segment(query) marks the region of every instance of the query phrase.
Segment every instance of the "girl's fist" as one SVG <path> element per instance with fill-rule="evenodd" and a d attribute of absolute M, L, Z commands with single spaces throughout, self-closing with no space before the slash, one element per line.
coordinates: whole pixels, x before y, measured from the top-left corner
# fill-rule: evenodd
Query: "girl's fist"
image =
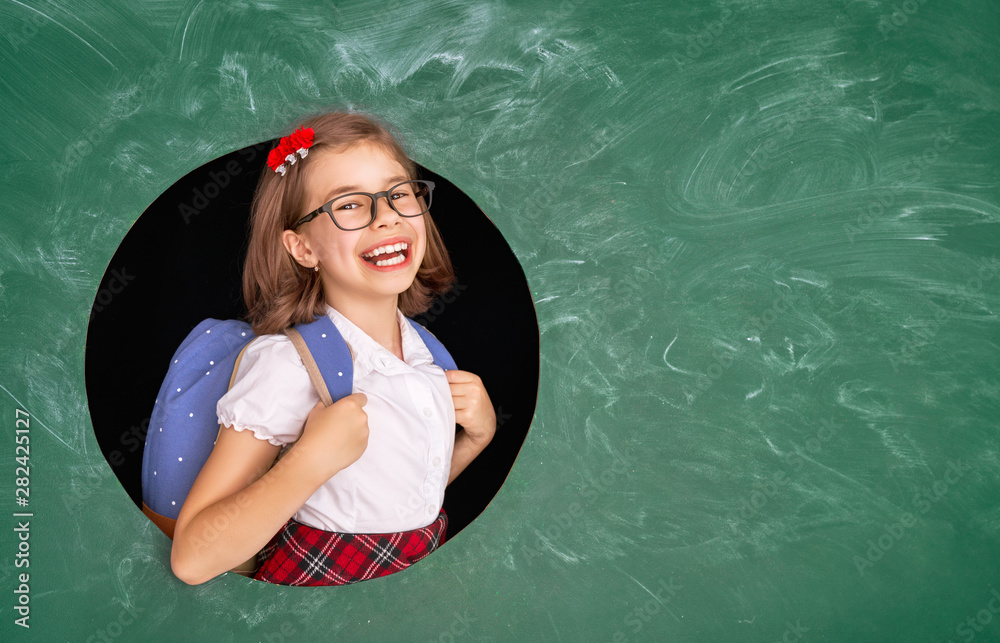
<path fill-rule="evenodd" d="M 302 450 L 306 450 L 313 462 L 331 476 L 358 460 L 367 448 L 369 434 L 368 417 L 363 407 L 367 402 L 367 397 L 362 393 L 356 393 L 338 400 L 327 408 L 320 400 L 308 416 L 301 438 L 296 445 Z"/>
<path fill-rule="evenodd" d="M 480 378 L 472 373 L 459 370 L 451 370 L 446 372 L 455 408 L 456 422 L 460 424 L 473 442 L 483 445 L 488 444 L 494 435 L 496 427 L 496 417 L 491 401 Z"/>

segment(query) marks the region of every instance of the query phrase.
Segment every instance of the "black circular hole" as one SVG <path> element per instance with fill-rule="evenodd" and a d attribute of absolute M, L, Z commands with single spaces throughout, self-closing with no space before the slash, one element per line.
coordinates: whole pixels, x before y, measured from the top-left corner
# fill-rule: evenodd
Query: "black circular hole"
<path fill-rule="evenodd" d="M 138 218 L 113 256 L 96 295 L 88 328 L 85 361 L 86 390 L 92 421 L 101 451 L 132 500 L 141 508 L 141 470 L 144 440 L 153 404 L 172 355 L 185 336 L 204 318 L 243 318 L 241 272 L 247 244 L 250 202 L 267 154 L 275 142 L 266 142 L 227 154 L 200 167 L 178 180 Z M 444 507 L 449 516 L 449 539 L 459 532 L 481 512 L 498 491 L 511 468 L 533 418 L 539 374 L 539 334 L 531 294 L 519 263 L 501 234 L 472 200 L 446 179 L 421 166 L 421 177 L 436 182 L 433 213 L 453 261 L 458 282 L 452 292 L 436 300 L 430 310 L 417 318 L 446 345 L 461 369 L 480 375 L 495 406 L 499 426 L 493 442 L 447 489 Z"/>

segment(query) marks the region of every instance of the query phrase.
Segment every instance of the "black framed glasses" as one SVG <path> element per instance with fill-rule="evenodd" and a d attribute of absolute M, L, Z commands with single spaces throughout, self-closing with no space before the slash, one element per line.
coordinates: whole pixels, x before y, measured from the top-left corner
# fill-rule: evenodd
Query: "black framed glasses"
<path fill-rule="evenodd" d="M 355 192 L 337 196 L 297 221 L 291 228 L 292 230 L 326 212 L 337 227 L 348 232 L 368 227 L 375 219 L 377 212 L 377 201 L 381 198 L 385 197 L 390 207 L 401 216 L 406 217 L 420 216 L 428 212 L 431 206 L 432 191 L 435 186 L 433 182 L 425 180 L 410 180 L 398 184 L 386 190 L 377 193 Z"/>

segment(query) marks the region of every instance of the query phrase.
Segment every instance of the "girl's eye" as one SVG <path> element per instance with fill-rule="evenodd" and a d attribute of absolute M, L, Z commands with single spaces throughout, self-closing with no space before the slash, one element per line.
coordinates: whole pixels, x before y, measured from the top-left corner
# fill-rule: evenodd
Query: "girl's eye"
<path fill-rule="evenodd" d="M 362 206 L 355 202 L 349 202 L 347 203 L 336 204 L 336 210 L 353 210 Z"/>
<path fill-rule="evenodd" d="M 394 192 L 393 191 L 392 196 L 394 200 L 397 200 L 410 197 L 412 195 L 408 191 L 404 190 L 398 190 Z"/>

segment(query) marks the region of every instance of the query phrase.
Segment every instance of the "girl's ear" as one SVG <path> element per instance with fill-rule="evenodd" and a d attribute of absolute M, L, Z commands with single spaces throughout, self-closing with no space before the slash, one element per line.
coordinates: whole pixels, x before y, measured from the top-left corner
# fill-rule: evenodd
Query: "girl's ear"
<path fill-rule="evenodd" d="M 298 263 L 304 267 L 311 269 L 318 265 L 318 259 L 316 258 L 305 240 L 292 230 L 285 230 L 282 234 L 282 242 L 287 251 L 293 258 Z"/>

